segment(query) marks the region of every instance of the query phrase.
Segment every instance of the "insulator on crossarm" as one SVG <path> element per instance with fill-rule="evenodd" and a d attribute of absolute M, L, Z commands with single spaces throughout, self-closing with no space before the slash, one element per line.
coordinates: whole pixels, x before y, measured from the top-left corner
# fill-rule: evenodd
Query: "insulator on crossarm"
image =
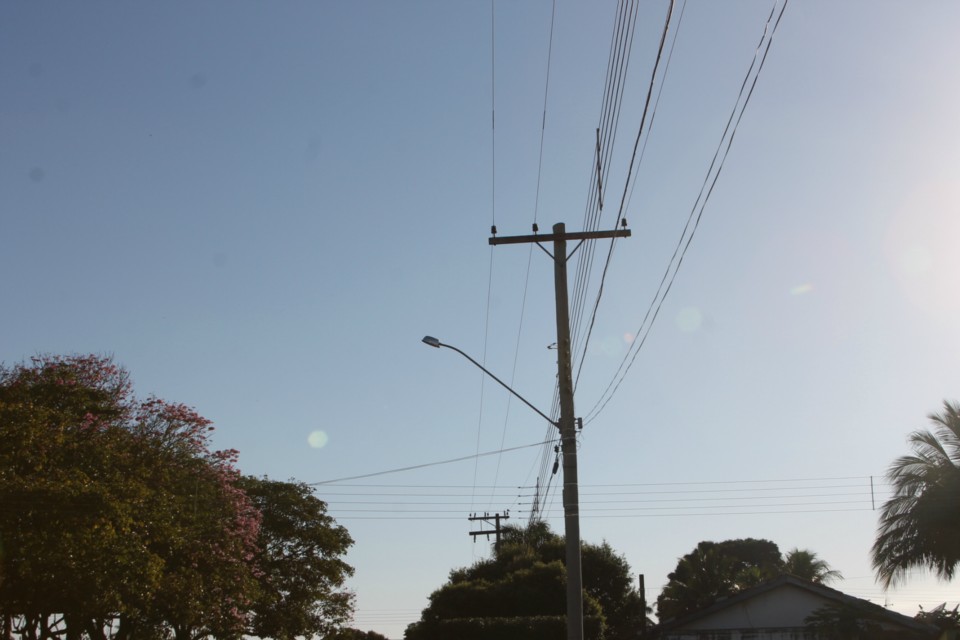
<path fill-rule="evenodd" d="M 491 228 L 491 234 L 495 236 L 497 233 L 497 229 L 495 225 L 492 225 Z"/>

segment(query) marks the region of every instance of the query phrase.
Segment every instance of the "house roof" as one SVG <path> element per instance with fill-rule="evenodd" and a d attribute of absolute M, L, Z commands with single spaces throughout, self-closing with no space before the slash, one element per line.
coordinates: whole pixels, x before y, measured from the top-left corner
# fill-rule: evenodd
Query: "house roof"
<path fill-rule="evenodd" d="M 778 577 L 767 581 L 733 595 L 719 599 L 709 606 L 686 616 L 668 620 L 662 623 L 659 629 L 662 632 L 682 627 L 773 590 L 789 585 L 812 593 L 822 598 L 853 607 L 869 614 L 873 619 L 880 620 L 918 632 L 933 635 L 936 631 L 935 627 L 919 622 L 910 617 L 889 610 L 872 602 L 851 596 L 832 588 L 787 574 L 783 574 Z"/>

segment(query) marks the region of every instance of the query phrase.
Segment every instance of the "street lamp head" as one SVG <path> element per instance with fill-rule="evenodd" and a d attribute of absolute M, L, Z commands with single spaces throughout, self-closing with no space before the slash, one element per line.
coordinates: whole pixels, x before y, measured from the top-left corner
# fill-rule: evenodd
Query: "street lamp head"
<path fill-rule="evenodd" d="M 430 336 L 426 336 L 422 338 L 422 342 L 432 347 L 439 348 L 441 344 L 440 340 L 434 337 Z"/>

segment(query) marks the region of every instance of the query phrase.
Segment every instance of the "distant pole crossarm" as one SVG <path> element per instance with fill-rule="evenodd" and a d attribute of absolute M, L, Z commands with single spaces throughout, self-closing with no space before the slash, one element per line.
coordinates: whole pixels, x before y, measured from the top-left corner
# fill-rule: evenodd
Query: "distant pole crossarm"
<path fill-rule="evenodd" d="M 512 394 L 555 427 L 559 428 L 559 424 L 552 420 L 504 382 L 467 354 L 454 346 L 443 343 L 437 338 L 430 336 L 425 336 L 422 340 L 423 343 L 436 348 L 443 347 L 450 349 L 460 354 L 468 360 Z"/>

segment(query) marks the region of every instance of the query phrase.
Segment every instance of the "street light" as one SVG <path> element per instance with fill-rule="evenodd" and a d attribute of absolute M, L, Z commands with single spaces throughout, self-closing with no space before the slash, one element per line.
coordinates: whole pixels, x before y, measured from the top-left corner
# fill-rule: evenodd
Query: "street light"
<path fill-rule="evenodd" d="M 552 420 L 504 382 L 467 354 L 454 346 L 443 343 L 438 339 L 432 336 L 426 336 L 421 339 L 423 343 L 436 348 L 444 347 L 452 350 L 458 353 L 464 357 L 520 400 L 555 427 L 559 428 L 558 423 Z"/>
<path fill-rule="evenodd" d="M 569 333 L 567 318 L 566 273 L 564 259 L 556 267 L 558 288 L 557 308 L 558 316 L 558 347 L 560 354 L 558 361 L 558 381 L 560 393 L 560 422 L 552 420 L 472 358 L 462 351 L 431 336 L 425 336 L 421 341 L 434 348 L 445 347 L 455 351 L 463 356 L 554 426 L 559 430 L 563 455 L 564 488 L 563 493 L 565 531 L 565 549 L 567 573 L 566 597 L 567 603 L 567 640 L 583 640 L 583 614 L 582 581 L 579 518 L 579 500 L 576 455 L 576 436 L 574 424 L 572 379 L 570 362 Z M 556 254 L 566 256 L 565 243 L 560 241 L 556 243 Z M 557 224 L 554 230 L 563 234 L 563 224 Z"/>

